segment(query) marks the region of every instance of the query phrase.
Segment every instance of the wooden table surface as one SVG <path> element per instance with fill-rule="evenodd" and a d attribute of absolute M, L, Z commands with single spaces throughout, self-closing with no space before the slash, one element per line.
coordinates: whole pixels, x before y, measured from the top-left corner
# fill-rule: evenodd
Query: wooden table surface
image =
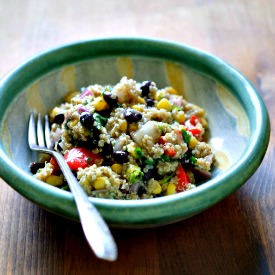
<path fill-rule="evenodd" d="M 259 169 L 242 188 L 205 212 L 187 220 L 171 225 L 153 229 L 131 230 L 111 229 L 119 247 L 119 257 L 116 262 L 110 263 L 96 259 L 86 242 L 79 224 L 60 218 L 41 209 L 18 194 L 0 179 L 0 274 L 159 274 L 275 274 L 275 152 L 274 148 L 275 134 L 272 128 L 268 151 Z M 0 0 L 0 77 L 28 58 L 40 52 L 61 44 L 78 40 L 110 36 L 146 36 L 174 40 L 200 48 L 221 57 L 240 71 L 256 86 L 268 108 L 272 127 L 274 126 L 275 105 L 275 0 L 269 0 L 157 0 L 148 1 L 140 0 L 105 0 L 82 0 L 76 1 L 68 0 L 42 1 L 30 0 Z"/>

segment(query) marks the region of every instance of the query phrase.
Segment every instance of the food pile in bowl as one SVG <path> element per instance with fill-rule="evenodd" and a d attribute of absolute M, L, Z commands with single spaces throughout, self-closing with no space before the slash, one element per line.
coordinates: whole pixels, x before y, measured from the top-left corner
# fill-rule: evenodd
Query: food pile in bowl
<path fill-rule="evenodd" d="M 51 136 L 55 150 L 62 153 L 69 167 L 75 174 L 80 184 L 89 196 L 124 200 L 153 198 L 177 193 L 189 190 L 209 178 L 214 159 L 214 155 L 208 142 L 208 124 L 205 118 L 205 110 L 198 106 L 189 102 L 172 87 L 158 88 L 156 83 L 152 81 L 144 81 L 140 83 L 131 78 L 123 77 L 118 84 L 104 86 L 95 84 L 82 88 L 80 92 L 73 92 L 68 94 L 63 103 L 53 108 L 49 113 L 51 123 Z M 53 157 L 46 161 L 31 163 L 30 168 L 36 178 L 63 189 L 69 189 L 57 163 Z"/>

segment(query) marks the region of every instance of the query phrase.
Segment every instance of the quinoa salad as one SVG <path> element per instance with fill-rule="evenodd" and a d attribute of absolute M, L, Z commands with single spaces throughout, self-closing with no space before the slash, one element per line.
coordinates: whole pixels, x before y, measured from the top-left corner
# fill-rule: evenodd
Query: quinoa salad
<path fill-rule="evenodd" d="M 61 153 L 80 184 L 88 195 L 94 197 L 114 199 L 146 199 L 169 195 L 189 190 L 204 182 L 210 178 L 214 159 L 213 151 L 207 141 L 209 131 L 204 109 L 189 102 L 172 87 L 159 88 L 153 81 L 138 82 L 125 76 L 115 86 L 94 84 L 75 92 L 69 93 L 61 104 L 50 110 L 49 115 L 51 126 L 51 137 L 55 150 Z M 37 179 L 66 190 L 70 190 L 56 160 L 52 157 L 30 164 L 30 170 Z"/>

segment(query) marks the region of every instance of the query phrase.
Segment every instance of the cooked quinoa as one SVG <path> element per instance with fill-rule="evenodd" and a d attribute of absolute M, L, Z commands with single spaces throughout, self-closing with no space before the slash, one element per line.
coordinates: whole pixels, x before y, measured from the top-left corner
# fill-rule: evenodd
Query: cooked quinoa
<path fill-rule="evenodd" d="M 121 199 L 138 199 L 153 198 L 173 194 L 191 189 L 209 178 L 214 156 L 210 146 L 207 142 L 208 125 L 205 116 L 205 111 L 200 107 L 189 102 L 172 87 L 158 88 L 154 82 L 146 81 L 139 83 L 124 76 L 114 87 L 109 85 L 103 86 L 96 84 L 81 89 L 81 91 L 68 94 L 62 104 L 53 108 L 49 113 L 51 124 L 51 136 L 55 150 L 63 154 L 67 163 L 76 176 L 80 184 L 89 196 L 104 198 Z M 66 182 L 55 160 L 53 158 L 43 163 L 31 163 L 31 168 L 36 178 L 53 185 L 68 189 Z"/>

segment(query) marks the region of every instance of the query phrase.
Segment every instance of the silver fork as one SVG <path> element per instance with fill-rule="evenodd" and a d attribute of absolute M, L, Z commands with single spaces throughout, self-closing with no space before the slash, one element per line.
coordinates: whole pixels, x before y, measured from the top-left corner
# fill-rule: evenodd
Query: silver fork
<path fill-rule="evenodd" d="M 88 197 L 78 182 L 62 156 L 60 153 L 52 149 L 52 142 L 50 138 L 50 128 L 47 114 L 44 119 L 45 129 L 44 133 L 42 120 L 40 114 L 37 115 L 37 123 L 36 123 L 33 111 L 30 115 L 28 134 L 28 141 L 30 149 L 46 153 L 52 155 L 58 163 L 68 183 L 70 189 L 75 201 L 84 233 L 89 244 L 97 257 L 105 260 L 114 261 L 117 257 L 117 247 L 115 242 L 107 225 L 94 205 L 89 201 Z"/>

